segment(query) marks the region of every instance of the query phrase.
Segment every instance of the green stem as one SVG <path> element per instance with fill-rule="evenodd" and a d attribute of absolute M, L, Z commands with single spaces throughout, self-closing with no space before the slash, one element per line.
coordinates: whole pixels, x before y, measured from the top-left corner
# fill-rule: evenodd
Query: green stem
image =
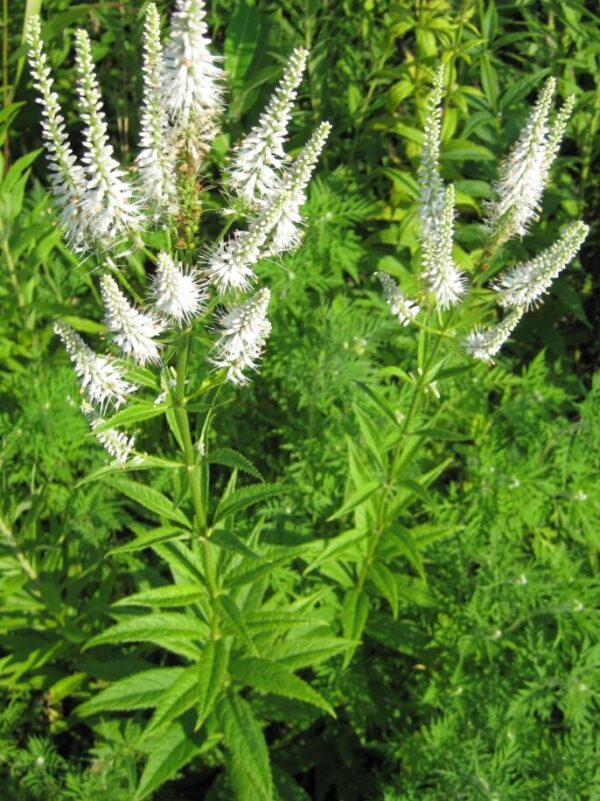
<path fill-rule="evenodd" d="M 211 597 L 215 598 L 218 594 L 218 586 L 212 545 L 208 540 L 206 506 L 202 491 L 201 468 L 197 459 L 198 455 L 192 441 L 189 417 L 186 405 L 185 389 L 189 351 L 190 334 L 189 330 L 183 333 L 179 341 L 177 351 L 177 375 L 174 400 L 174 409 L 178 432 L 180 436 L 184 460 L 187 470 L 194 513 L 194 528 L 200 539 L 202 546 L 206 580 Z M 213 632 L 215 631 L 216 617 L 213 621 Z"/>

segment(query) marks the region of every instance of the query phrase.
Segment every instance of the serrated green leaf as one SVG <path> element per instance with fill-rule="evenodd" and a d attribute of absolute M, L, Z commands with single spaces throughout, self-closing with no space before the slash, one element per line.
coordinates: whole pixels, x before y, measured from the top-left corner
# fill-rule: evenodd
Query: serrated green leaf
<path fill-rule="evenodd" d="M 394 619 L 396 619 L 398 615 L 399 596 L 397 583 L 394 574 L 380 562 L 373 562 L 369 567 L 368 574 L 383 597 L 387 600 L 390 605 Z"/>
<path fill-rule="evenodd" d="M 141 403 L 137 403 L 122 409 L 110 418 L 105 420 L 94 428 L 94 433 L 98 433 L 119 426 L 123 427 L 133 423 L 143 421 L 163 414 L 170 404 L 165 403 L 155 404 Z"/>
<path fill-rule="evenodd" d="M 231 597 L 226 594 L 222 594 L 213 600 L 213 606 L 223 623 L 230 633 L 238 635 L 240 638 L 253 653 L 256 653 L 256 647 L 252 639 L 244 618 L 243 614 Z"/>
<path fill-rule="evenodd" d="M 329 703 L 316 691 L 300 678 L 281 664 L 259 657 L 243 657 L 232 660 L 230 664 L 230 671 L 234 678 L 245 686 L 250 686 L 261 692 L 275 694 L 305 702 L 324 710 L 335 717 L 335 712 Z"/>
<path fill-rule="evenodd" d="M 191 535 L 190 532 L 171 526 L 166 526 L 157 528 L 145 532 L 133 540 L 110 550 L 108 554 L 116 554 L 139 551 L 145 548 L 175 540 L 189 539 Z"/>
<path fill-rule="evenodd" d="M 224 640 L 209 640 L 203 650 L 199 666 L 197 716 L 196 729 L 200 728 L 213 709 L 216 701 L 222 689 L 227 673 L 228 667 L 229 653 Z"/>
<path fill-rule="evenodd" d="M 348 499 L 339 510 L 328 518 L 328 521 L 332 521 L 341 517 L 348 513 L 370 498 L 381 486 L 380 481 L 368 481 L 357 489 Z"/>
<path fill-rule="evenodd" d="M 146 737 L 182 715 L 197 704 L 199 699 L 199 665 L 196 664 L 182 670 L 181 674 L 176 679 L 164 692 L 144 733 Z"/>
<path fill-rule="evenodd" d="M 347 551 L 356 547 L 358 543 L 364 540 L 366 536 L 366 529 L 362 528 L 354 528 L 337 535 L 329 540 L 325 541 L 323 550 L 308 566 L 304 572 L 307 574 L 332 559 L 342 557 Z"/>
<path fill-rule="evenodd" d="M 139 801 L 146 798 L 169 779 L 174 777 L 178 771 L 193 759 L 196 754 L 201 750 L 203 740 L 202 736 L 189 731 L 181 722 L 175 720 L 161 736 L 153 746 L 149 759 L 145 766 L 134 796 L 132 801 Z"/>
<path fill-rule="evenodd" d="M 368 597 L 364 591 L 353 588 L 346 592 L 342 607 L 341 615 L 341 619 L 344 636 L 348 639 L 356 641 L 360 641 L 365 627 L 369 612 L 369 601 Z M 350 663 L 354 649 L 353 649 L 346 654 L 344 662 L 345 666 Z"/>
<path fill-rule="evenodd" d="M 340 638 L 332 637 L 318 637 L 313 635 L 306 638 L 296 638 L 288 640 L 282 640 L 272 644 L 269 648 L 268 654 L 271 659 L 286 666 L 290 669 L 295 670 L 312 666 L 327 660 L 352 648 L 356 647 L 357 643 Z"/>
<path fill-rule="evenodd" d="M 251 461 L 241 454 L 234 450 L 229 448 L 219 448 L 210 452 L 208 459 L 209 463 L 224 465 L 250 474 L 261 481 L 263 481 L 263 477 L 257 468 L 253 465 Z"/>
<path fill-rule="evenodd" d="M 154 707 L 159 703 L 164 694 L 180 676 L 184 669 L 177 667 L 169 667 L 142 671 L 126 677 L 115 682 L 100 692 L 96 696 L 80 705 L 74 711 L 75 715 L 88 716 L 101 712 L 142 709 Z"/>
<path fill-rule="evenodd" d="M 206 590 L 203 586 L 179 584 L 154 588 L 138 592 L 114 602 L 112 606 L 129 606 L 133 605 L 155 607 L 172 608 L 189 605 L 207 596 Z"/>
<path fill-rule="evenodd" d="M 85 644 L 84 650 L 95 646 L 107 644 L 121 644 L 125 642 L 155 642 L 167 640 L 203 640 L 207 634 L 207 627 L 193 616 L 180 613 L 153 613 L 129 619 L 115 624 L 94 637 Z"/>
<path fill-rule="evenodd" d="M 396 546 L 408 559 L 411 564 L 417 571 L 424 580 L 425 578 L 425 572 L 423 560 L 419 550 L 419 546 L 409 529 L 397 524 L 392 524 L 387 529 L 394 537 Z"/>
<path fill-rule="evenodd" d="M 253 714 L 251 707 L 242 698 L 230 691 L 222 698 L 217 706 L 217 714 L 226 745 L 230 754 L 232 771 L 237 775 L 238 780 L 251 784 L 257 801 L 273 801 L 273 787 L 268 748 L 262 731 Z"/>
<path fill-rule="evenodd" d="M 115 477 L 110 478 L 110 484 L 118 490 L 142 506 L 160 517 L 165 517 L 175 521 L 191 529 L 191 524 L 183 512 L 175 506 L 165 495 L 150 487 L 125 478 Z"/>
<path fill-rule="evenodd" d="M 258 555 L 253 551 L 238 537 L 229 531 L 219 529 L 212 532 L 210 537 L 210 541 L 223 549 L 235 552 L 251 558 L 258 558 Z"/>
<path fill-rule="evenodd" d="M 291 492 L 291 488 L 275 484 L 254 484 L 234 491 L 220 502 L 215 514 L 213 525 L 252 505 L 286 493 Z"/>

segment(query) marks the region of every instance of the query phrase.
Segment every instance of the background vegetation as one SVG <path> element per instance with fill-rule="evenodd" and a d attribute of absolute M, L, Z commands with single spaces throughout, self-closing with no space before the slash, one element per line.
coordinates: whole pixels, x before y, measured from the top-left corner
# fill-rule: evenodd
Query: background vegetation
<path fill-rule="evenodd" d="M 365 413 L 376 421 L 381 411 L 363 388 L 380 387 L 392 404 L 398 399 L 389 367 L 414 365 L 416 343 L 409 329 L 399 329 L 385 309 L 371 275 L 380 268 L 408 281 L 418 266 L 415 220 L 421 117 L 433 70 L 442 58 L 450 69 L 442 159 L 445 179 L 454 181 L 461 213 L 457 235 L 465 270 L 478 233 L 474 224 L 500 155 L 507 151 L 544 76 L 555 75 L 562 98 L 574 93 L 578 101 L 538 225 L 508 248 L 515 259 L 551 243 L 565 222 L 581 215 L 593 228 L 579 259 L 557 282 L 543 306 L 526 317 L 496 365 L 454 375 L 444 386 L 443 423 L 457 433 L 451 441 L 434 441 L 420 459 L 432 481 L 408 516 L 419 546 L 393 578 L 395 592 L 376 601 L 360 647 L 352 657 L 316 652 L 302 667 L 307 677 L 337 710 L 337 719 L 291 700 L 274 718 L 270 695 L 252 694 L 253 708 L 266 727 L 277 792 L 284 801 L 495 799 L 573 801 L 600 798 L 598 767 L 598 535 L 600 519 L 600 384 L 595 377 L 600 316 L 595 261 L 599 243 L 600 177 L 600 21 L 594 3 L 358 0 L 215 1 L 209 4 L 212 34 L 230 76 L 230 101 L 215 160 L 221 162 L 229 139 L 254 122 L 292 47 L 303 42 L 312 52 L 291 141 L 297 147 L 321 118 L 333 122 L 333 134 L 310 192 L 305 245 L 281 265 L 266 266 L 273 291 L 272 334 L 261 374 L 219 417 L 218 442 L 247 454 L 269 482 L 284 477 L 296 491 L 246 519 L 248 538 L 259 524 L 270 542 L 298 545 L 295 561 L 273 572 L 271 582 L 289 603 L 318 592 L 340 631 L 338 590 L 346 563 L 326 560 L 321 546 L 346 529 L 333 515 L 347 497 L 349 441 L 367 459 L 375 458 Z M 127 160 L 136 152 L 140 87 L 140 34 L 145 3 L 4 0 L 3 7 L 0 221 L 0 775 L 6 799 L 132 800 L 143 763 L 157 745 L 141 737 L 145 711 L 82 715 L 76 707 L 128 670 L 165 660 L 146 645 L 84 651 L 83 644 L 111 624 L 111 602 L 154 581 L 158 565 L 152 553 L 125 547 L 140 524 L 138 510 L 107 482 L 76 483 L 105 461 L 78 407 L 76 381 L 50 326 L 60 316 L 82 332 L 97 333 L 90 280 L 60 239 L 47 195 L 44 159 L 39 157 L 39 111 L 30 85 L 21 44 L 24 15 L 42 10 L 51 58 L 72 126 L 73 27 L 84 25 L 92 34 L 113 136 Z M 149 794 L 159 801 L 234 798 L 215 753 L 200 753 L 180 772 L 176 763 L 154 778 Z"/>

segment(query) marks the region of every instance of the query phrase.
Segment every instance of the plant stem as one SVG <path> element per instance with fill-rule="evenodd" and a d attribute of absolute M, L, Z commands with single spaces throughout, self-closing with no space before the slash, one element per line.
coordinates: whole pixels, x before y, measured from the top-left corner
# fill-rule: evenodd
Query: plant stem
<path fill-rule="evenodd" d="M 186 406 L 185 386 L 186 382 L 189 350 L 190 334 L 189 330 L 183 333 L 179 341 L 177 351 L 177 375 L 174 402 L 174 408 L 178 431 L 180 435 L 184 460 L 187 470 L 191 496 L 194 510 L 194 528 L 200 539 L 202 544 L 206 580 L 211 597 L 215 598 L 218 594 L 218 587 L 212 546 L 208 539 L 207 530 L 206 503 L 203 497 L 200 467 L 197 460 L 197 454 L 192 441 L 188 412 Z"/>

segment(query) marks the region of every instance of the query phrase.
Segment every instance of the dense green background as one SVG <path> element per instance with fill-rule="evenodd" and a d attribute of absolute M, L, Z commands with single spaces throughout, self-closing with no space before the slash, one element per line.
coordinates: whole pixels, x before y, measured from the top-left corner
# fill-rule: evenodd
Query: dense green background
<path fill-rule="evenodd" d="M 600 314 L 597 289 L 600 197 L 600 20 L 593 2 L 426 2 L 287 0 L 249 4 L 222 0 L 209 3 L 212 34 L 230 76 L 230 101 L 214 160 L 218 169 L 228 143 L 255 121 L 291 47 L 303 42 L 312 52 L 290 144 L 297 149 L 319 119 L 331 120 L 334 131 L 309 194 L 305 245 L 280 266 L 265 267 L 273 291 L 272 334 L 261 374 L 219 417 L 219 440 L 251 457 L 269 481 L 285 477 L 298 487 L 295 496 L 269 508 L 267 518 L 282 540 L 300 545 L 338 533 L 338 522 L 326 522 L 344 498 L 348 466 L 346 437 L 361 441 L 354 405 L 362 400 L 356 381 L 377 381 L 382 365 L 413 365 L 415 344 L 410 332 L 398 329 L 377 297 L 376 269 L 404 277 L 418 270 L 415 169 L 418 163 L 423 106 L 434 68 L 443 57 L 450 70 L 442 158 L 444 177 L 456 183 L 460 215 L 457 236 L 465 269 L 478 236 L 476 222 L 499 158 L 513 141 L 544 76 L 557 76 L 560 97 L 576 94 L 577 105 L 538 222 L 527 238 L 510 244 L 509 255 L 516 259 L 551 243 L 566 221 L 582 216 L 593 228 L 576 263 L 559 279 L 542 307 L 527 315 L 496 366 L 457 377 L 446 390 L 445 422 L 463 441 L 434 443 L 424 460 L 427 466 L 453 459 L 414 514 L 414 522 L 454 527 L 423 552 L 424 581 L 411 565 L 397 620 L 376 612 L 350 668 L 341 671 L 341 657 L 318 666 L 311 677 L 339 711 L 335 721 L 290 706 L 289 722 L 266 729 L 277 769 L 298 781 L 292 790 L 280 777 L 280 795 L 288 801 L 494 799 L 573 801 L 600 798 L 597 768 L 598 620 L 597 548 L 600 517 L 600 384 L 594 383 Z M 44 160 L 18 161 L 40 146 L 39 117 L 20 44 L 26 3 L 4 0 L 3 101 L 4 178 L 0 186 L 0 670 L 0 772 L 7 799 L 129 799 L 144 752 L 137 715 L 83 719 L 71 713 L 101 682 L 93 651 L 81 653 L 83 642 L 107 626 L 109 603 L 158 568 L 136 555 L 105 556 L 135 525 L 135 510 L 100 481 L 76 490 L 73 483 L 105 460 L 78 409 L 76 382 L 50 327 L 55 318 L 69 316 L 92 335 L 100 329 L 89 274 L 63 246 L 48 205 Z M 136 151 L 140 89 L 140 36 L 144 3 L 50 1 L 26 4 L 49 22 L 44 29 L 69 125 L 78 130 L 72 83 L 72 27 L 83 24 L 92 34 L 113 138 L 128 162 Z M 211 755 L 196 760 L 155 794 L 156 799 L 230 798 Z M 268 700 L 255 699 L 257 711 L 269 720 Z M 336 586 L 325 570 L 320 586 Z M 296 579 L 282 571 L 281 587 Z M 143 654 L 129 646 L 130 661 Z M 169 3 L 157 3 L 166 18 Z"/>

